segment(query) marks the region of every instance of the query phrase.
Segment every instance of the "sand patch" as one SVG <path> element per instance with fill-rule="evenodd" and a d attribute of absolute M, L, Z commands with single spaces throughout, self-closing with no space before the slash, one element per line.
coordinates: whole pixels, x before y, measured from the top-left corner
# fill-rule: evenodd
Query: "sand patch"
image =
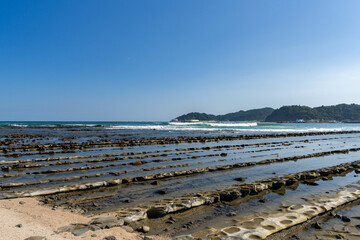
<path fill-rule="evenodd" d="M 61 208 L 54 210 L 46 206 L 40 205 L 36 199 L 32 198 L 17 198 L 19 199 L 0 200 L 0 225 L 1 239 L 14 240 L 21 240 L 33 236 L 43 236 L 50 240 L 73 239 L 102 239 L 107 236 L 114 236 L 118 239 L 129 240 L 136 240 L 141 239 L 140 234 L 128 232 L 121 227 L 117 227 L 95 231 L 89 231 L 79 236 L 75 236 L 69 232 L 60 233 L 58 234 L 54 232 L 59 228 L 70 224 L 79 223 L 87 223 L 91 221 L 91 218 L 67 211 L 65 211 Z M 21 223 L 21 227 L 15 226 Z"/>

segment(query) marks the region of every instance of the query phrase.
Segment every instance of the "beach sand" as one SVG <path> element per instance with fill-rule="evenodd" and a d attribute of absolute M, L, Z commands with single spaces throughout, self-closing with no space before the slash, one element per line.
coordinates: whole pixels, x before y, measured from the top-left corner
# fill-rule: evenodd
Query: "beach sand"
<path fill-rule="evenodd" d="M 53 210 L 47 206 L 41 205 L 37 199 L 33 198 L 18 198 L 14 199 L 0 200 L 0 224 L 1 234 L 0 239 L 13 240 L 22 240 L 34 236 L 40 236 L 44 237 L 48 240 L 75 239 L 103 239 L 108 236 L 113 236 L 117 239 L 130 240 L 134 240 L 141 239 L 140 234 L 135 232 L 131 233 L 120 227 L 117 227 L 95 231 L 89 231 L 79 236 L 75 236 L 69 232 L 60 233 L 58 234 L 54 232 L 61 227 L 76 223 L 88 223 L 92 218 L 85 216 L 58 208 L 59 209 Z M 23 225 L 20 227 L 15 225 L 19 224 Z"/>

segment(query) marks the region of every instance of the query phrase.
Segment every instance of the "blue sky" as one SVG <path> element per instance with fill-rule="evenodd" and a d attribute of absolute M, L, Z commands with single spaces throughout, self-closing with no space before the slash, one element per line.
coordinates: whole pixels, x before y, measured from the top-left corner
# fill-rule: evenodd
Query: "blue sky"
<path fill-rule="evenodd" d="M 303 0 L 223 1 L 200 0 L 162 1 L 149 0 L 115 1 L 69 0 L 39 1 L 1 0 L 0 5 L 0 79 L 1 89 L 0 120 L 168 120 L 186 112 L 197 111 L 218 114 L 262 107 L 278 107 L 291 104 L 314 106 L 344 103 L 360 103 L 360 24 L 360 1 Z"/>

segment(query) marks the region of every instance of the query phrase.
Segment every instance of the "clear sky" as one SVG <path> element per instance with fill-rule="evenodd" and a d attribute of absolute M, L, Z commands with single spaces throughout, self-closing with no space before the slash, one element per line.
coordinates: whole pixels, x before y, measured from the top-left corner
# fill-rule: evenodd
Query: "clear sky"
<path fill-rule="evenodd" d="M 187 112 L 196 111 L 218 114 L 263 107 L 279 107 L 283 105 L 303 105 L 314 106 L 344 103 L 360 103 L 360 1 L 302 0 L 225 1 L 197 0 L 142 0 L 96 0 L 78 0 L 38 1 L 0 0 L 0 120 L 167 120 Z"/>

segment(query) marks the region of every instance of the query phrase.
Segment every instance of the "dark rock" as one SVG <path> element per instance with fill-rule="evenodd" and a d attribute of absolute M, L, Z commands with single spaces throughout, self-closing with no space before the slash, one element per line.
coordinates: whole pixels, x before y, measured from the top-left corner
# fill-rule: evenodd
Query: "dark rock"
<path fill-rule="evenodd" d="M 124 178 L 123 180 L 122 178 L 122 183 L 129 183 L 131 181 L 128 179 Z"/>
<path fill-rule="evenodd" d="M 253 184 L 252 186 L 251 184 L 249 191 L 250 189 L 249 195 L 256 195 L 262 191 L 263 191 L 263 188 L 262 188 L 255 184 Z"/>
<path fill-rule="evenodd" d="M 234 190 L 232 191 L 221 192 L 220 195 L 220 201 L 232 201 L 240 197 L 241 197 L 242 194 L 240 192 Z"/>
<path fill-rule="evenodd" d="M 286 186 L 290 186 L 298 182 L 299 181 L 295 178 L 290 178 L 286 180 Z"/>
<path fill-rule="evenodd" d="M 176 218 L 175 218 L 171 216 L 170 218 L 169 216 L 169 220 L 176 222 Z"/>
<path fill-rule="evenodd" d="M 105 240 L 116 240 L 116 237 L 114 236 L 108 236 L 103 239 Z"/>
<path fill-rule="evenodd" d="M 26 203 L 24 201 L 20 201 L 19 203 L 20 205 L 24 205 Z"/>
<path fill-rule="evenodd" d="M 226 215 L 230 217 L 232 216 L 236 216 L 237 214 L 234 212 L 230 212 Z"/>
<path fill-rule="evenodd" d="M 352 220 L 348 217 L 343 215 L 342 214 L 341 219 L 343 222 L 349 222 Z"/>
<path fill-rule="evenodd" d="M 239 177 L 234 179 L 234 180 L 241 182 L 246 180 L 246 178 L 244 177 Z"/>
<path fill-rule="evenodd" d="M 169 217 L 167 221 L 165 222 L 169 224 L 174 224 L 176 221 L 176 219 L 172 217 Z"/>
<path fill-rule="evenodd" d="M 358 169 L 356 169 L 355 172 L 356 174 L 360 174 L 360 170 Z"/>
<path fill-rule="evenodd" d="M 15 165 L 12 166 L 15 168 L 25 168 L 25 164 L 23 163 L 19 163 Z"/>
<path fill-rule="evenodd" d="M 6 171 L 7 172 L 12 170 L 12 167 L 10 166 L 5 166 L 1 167 L 2 172 L 3 171 Z"/>
<path fill-rule="evenodd" d="M 261 203 L 265 203 L 266 201 L 266 199 L 260 199 L 259 202 Z"/>
<path fill-rule="evenodd" d="M 150 183 L 152 184 L 150 185 L 158 185 L 158 181 L 154 181 Z"/>
<path fill-rule="evenodd" d="M 167 193 L 167 191 L 165 189 L 161 189 L 157 191 L 158 194 L 162 194 L 162 195 Z"/>
<path fill-rule="evenodd" d="M 319 184 L 315 182 L 307 181 L 302 182 L 307 185 L 314 186 L 318 186 Z"/>
<path fill-rule="evenodd" d="M 313 227 L 316 229 L 322 229 L 322 227 L 320 223 L 319 222 L 315 222 L 317 223 L 313 224 Z"/>
<path fill-rule="evenodd" d="M 227 153 L 221 153 L 220 156 L 223 157 L 227 156 Z"/>
<path fill-rule="evenodd" d="M 22 228 L 23 225 L 22 224 L 18 224 L 14 227 Z"/>
<path fill-rule="evenodd" d="M 116 176 L 120 176 L 120 173 L 118 172 L 109 172 L 110 175 Z"/>
<path fill-rule="evenodd" d="M 286 182 L 284 180 L 280 180 L 275 182 L 274 182 L 271 187 L 271 189 L 276 190 L 276 189 L 280 189 L 281 187 L 285 186 Z"/>
<path fill-rule="evenodd" d="M 147 210 L 147 214 L 148 218 L 158 218 L 163 216 L 167 214 L 167 208 L 165 207 L 153 207 Z"/>

